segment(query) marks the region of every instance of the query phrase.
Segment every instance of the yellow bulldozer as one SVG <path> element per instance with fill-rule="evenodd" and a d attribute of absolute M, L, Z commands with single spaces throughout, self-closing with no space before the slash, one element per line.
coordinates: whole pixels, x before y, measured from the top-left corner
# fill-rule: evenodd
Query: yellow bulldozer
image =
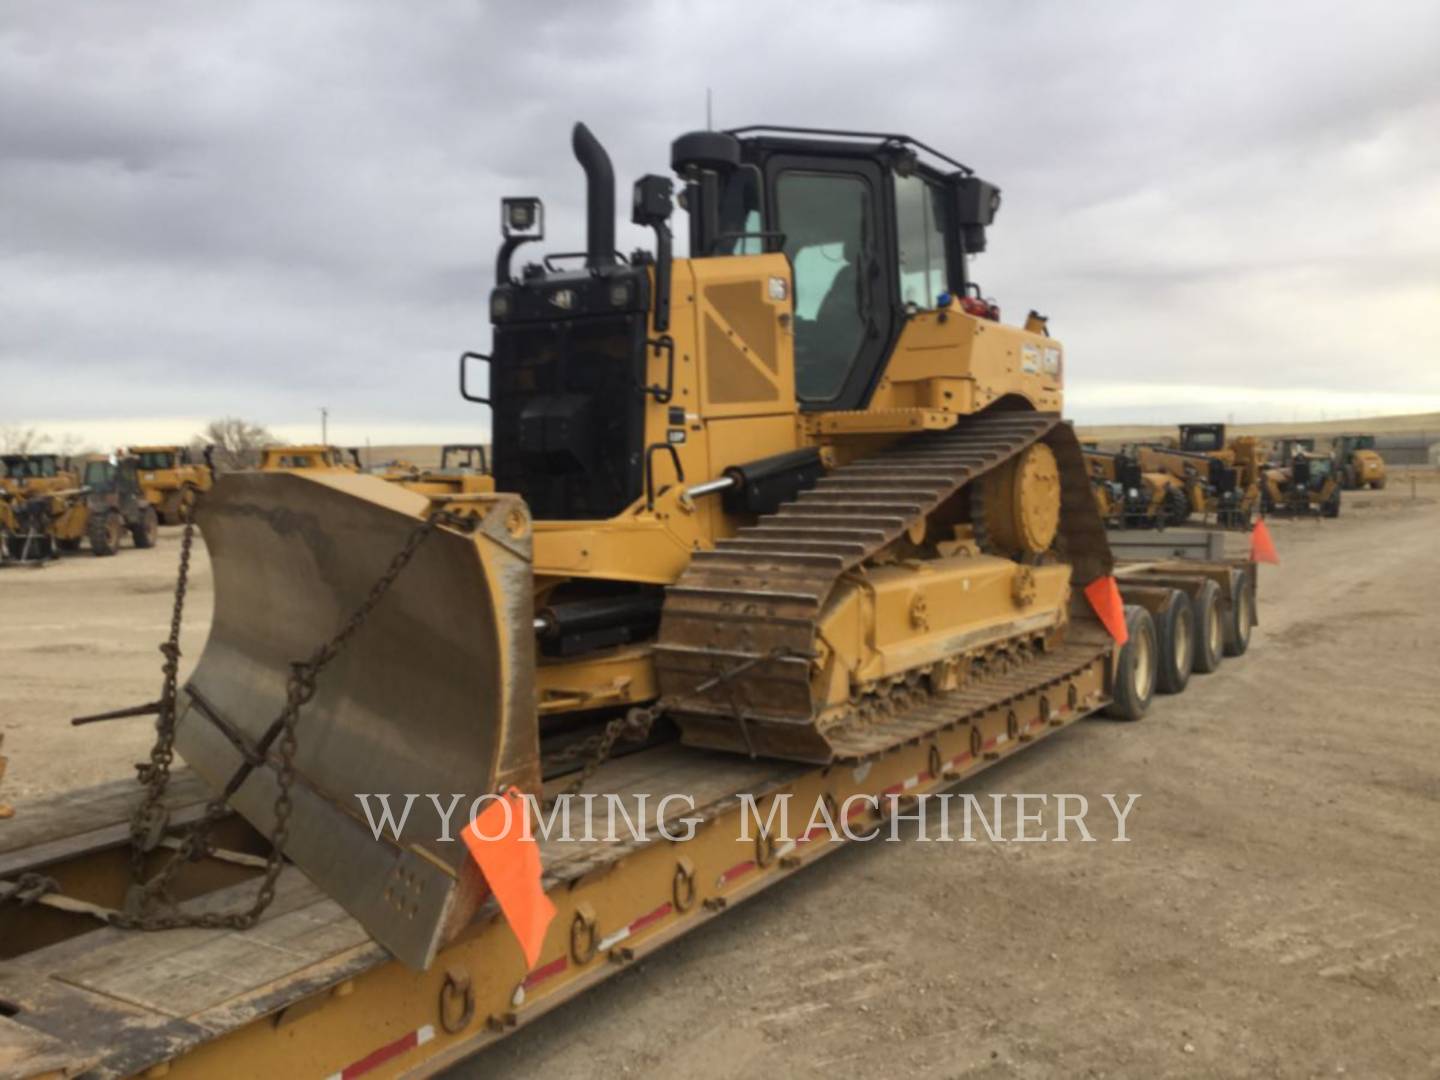
<path fill-rule="evenodd" d="M 213 486 L 214 470 L 210 447 L 205 448 L 200 461 L 195 460 L 195 452 L 186 446 L 174 445 L 131 446 L 127 452 L 136 458 L 141 484 L 147 500 L 155 507 L 160 521 L 169 525 L 180 524 L 185 506 L 193 507 L 197 498 Z"/>
<path fill-rule="evenodd" d="M 1245 650 L 1255 621 L 1253 564 L 1114 565 L 1075 434 L 1062 419 L 1064 348 L 1033 312 L 1023 328 L 1005 324 L 970 275 L 1000 203 L 1000 191 L 954 159 L 904 135 L 765 127 L 684 134 L 671 149 L 689 219 L 689 257 L 672 254 L 673 181 L 653 174 L 635 182 L 631 221 L 655 234 L 654 250 L 617 254 L 611 161 L 590 130 L 577 124 L 571 143 L 588 182 L 586 250 L 513 267 L 517 250 L 545 235 L 540 199 L 505 198 L 490 306 L 492 348 L 459 358 L 461 395 L 490 408 L 492 491 L 420 491 L 326 461 L 224 474 L 197 509 L 216 589 L 211 634 L 189 680 L 142 709 L 160 717 L 143 800 L 123 836 L 136 853 L 86 877 L 74 842 L 44 865 L 60 885 L 13 879 L 54 948 L 24 947 L 27 985 L 87 986 L 87 1019 L 54 1054 L 132 1073 L 172 1060 L 233 1075 L 354 1073 L 374 1061 L 419 1073 L 453 1062 L 836 847 L 813 831 L 770 822 L 746 832 L 743 806 L 794 797 L 850 830 L 877 830 L 899 800 L 944 789 L 1098 711 L 1138 720 L 1153 697 Z M 512 787 L 558 808 L 567 794 L 595 795 L 646 822 L 697 822 L 690 834 L 609 844 L 540 839 L 539 883 L 555 917 L 537 926 L 512 911 L 467 849 L 419 813 L 373 828 L 374 793 L 462 793 L 490 799 Z M 226 967 L 223 1005 L 196 1004 L 191 976 L 172 985 L 137 963 L 131 938 L 154 926 L 186 926 L 185 971 Z M 98 981 L 74 972 L 87 889 L 124 909 Z M 227 916 L 224 889 L 244 869 L 262 881 L 252 908 Z M 208 804 L 165 787 L 171 750 L 185 758 Z M 52 852 L 78 814 L 73 795 L 60 825 L 30 829 Z M 165 907 L 170 894 L 196 896 L 200 908 Z M 128 891 L 114 882 L 130 863 L 141 869 Z M 38 861 L 11 855 L 12 875 Z M 19 1018 L 39 1031 L 50 1013 Z"/>
<path fill-rule="evenodd" d="M 1343 486 L 1347 491 L 1366 488 L 1382 489 L 1387 485 L 1386 463 L 1376 448 L 1376 437 L 1371 434 L 1346 434 L 1335 437 L 1332 446 L 1332 455 L 1342 478 Z"/>
<path fill-rule="evenodd" d="M 944 724 L 934 702 L 1003 671 L 1018 698 L 1041 692 L 1139 715 L 1155 679 L 1112 680 L 1112 640 L 1080 595 L 1114 569 L 1076 438 L 1061 418 L 1063 347 L 1033 318 L 1031 331 L 1001 324 L 968 275 L 968 257 L 982 250 L 1000 192 L 956 162 L 910 139 L 752 130 L 684 135 L 672 148 L 690 218 L 690 259 L 671 254 L 672 181 L 652 175 L 636 183 L 633 221 L 655 231 L 656 251 L 622 259 L 614 250 L 613 174 L 600 144 L 580 125 L 573 144 L 589 180 L 587 250 L 511 271 L 515 250 L 544 236 L 539 200 L 507 198 L 491 308 L 493 351 L 460 358 L 461 395 L 492 407 L 494 492 L 423 492 L 340 467 L 274 468 L 222 477 L 199 513 L 215 571 L 216 616 L 175 744 L 218 787 L 241 761 L 231 734 L 257 740 L 285 698 L 292 659 L 308 654 L 411 546 L 426 538 L 403 577 L 313 694 L 294 768 L 319 790 L 377 790 L 403 784 L 541 787 L 543 734 L 584 732 L 657 700 L 683 745 L 817 764 L 866 759 Z M 480 895 L 464 854 L 440 848 L 418 858 L 365 843 L 343 867 L 330 857 L 356 822 L 318 802 L 286 852 L 352 902 L 374 934 L 401 955 L 426 961 Z M 399 866 L 428 882 L 424 913 L 400 915 L 380 896 Z M 239 810 L 269 832 L 274 791 L 258 784 L 234 796 Z M 483 365 L 489 389 L 472 389 Z"/>

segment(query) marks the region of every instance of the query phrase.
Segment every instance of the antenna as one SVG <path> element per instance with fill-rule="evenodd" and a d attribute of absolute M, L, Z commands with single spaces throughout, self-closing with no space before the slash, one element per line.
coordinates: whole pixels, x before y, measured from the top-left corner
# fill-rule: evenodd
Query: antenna
<path fill-rule="evenodd" d="M 706 92 L 706 126 L 707 130 L 713 130 L 712 90 L 707 85 Z"/>

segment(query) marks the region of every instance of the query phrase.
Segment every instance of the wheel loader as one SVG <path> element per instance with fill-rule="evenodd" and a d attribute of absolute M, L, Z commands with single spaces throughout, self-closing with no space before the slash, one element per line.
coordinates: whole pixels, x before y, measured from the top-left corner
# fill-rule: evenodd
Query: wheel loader
<path fill-rule="evenodd" d="M 131 446 L 127 452 L 136 457 L 142 486 L 147 500 L 155 507 L 160 521 L 168 526 L 182 523 L 184 506 L 193 506 L 197 498 L 213 487 L 214 475 L 212 448 L 205 447 L 202 461 L 196 461 L 194 452 L 188 447 L 179 445 L 165 446 Z"/>
<path fill-rule="evenodd" d="M 1345 434 L 1335 437 L 1332 446 L 1332 455 L 1341 473 L 1344 489 L 1349 490 L 1368 488 L 1383 489 L 1386 484 L 1386 463 L 1376 448 L 1375 436 L 1368 434 Z"/>
<path fill-rule="evenodd" d="M 1114 452 L 1088 448 L 1083 451 L 1095 496 L 1098 511 L 1107 528 L 1162 528 L 1185 522 L 1192 512 L 1191 497 L 1184 481 L 1162 470 L 1146 472 L 1141 466 L 1136 448 L 1127 447 Z"/>
<path fill-rule="evenodd" d="M 671 147 L 689 227 L 689 257 L 673 254 L 673 181 L 654 174 L 635 182 L 631 221 L 654 232 L 653 250 L 617 253 L 611 161 L 588 127 L 576 125 L 571 144 L 587 179 L 585 250 L 516 264 L 517 252 L 545 235 L 540 199 L 505 198 L 490 303 L 492 347 L 459 358 L 460 394 L 490 409 L 493 491 L 427 493 L 329 463 L 224 474 L 197 510 L 216 587 L 210 636 L 190 679 L 152 704 L 86 720 L 156 713 L 158 736 L 141 795 L 103 805 L 136 808 L 104 844 L 93 818 L 61 859 L 10 853 L 10 875 L 44 865 L 57 887 L 29 878 L 23 983 L 36 1007 L 14 1018 L 57 1061 L 128 1073 L 165 1065 L 170 1075 L 423 1074 L 445 1067 L 915 804 L 1098 711 L 1138 720 L 1152 699 L 1247 648 L 1256 610 L 1253 563 L 1114 564 L 1073 429 L 1062 420 L 1064 349 L 1040 315 L 1006 326 L 971 277 L 1001 194 L 958 161 L 904 135 L 766 127 L 684 134 Z M 463 805 L 456 834 L 489 798 L 507 807 L 516 789 L 593 825 L 607 803 L 652 831 L 614 842 L 537 833 L 539 886 L 553 918 L 511 904 L 517 876 L 478 868 L 498 851 L 471 827 L 463 844 L 416 813 L 374 829 L 376 792 Z M 114 926 L 97 961 L 88 959 L 83 925 L 98 907 Z M 31 831 L 51 852 L 79 813 L 73 796 L 63 819 Z M 175 655 L 185 594 L 183 562 L 166 656 Z M 155 926 L 186 927 L 173 949 L 143 942 Z M 807 809 L 793 827 L 775 816 L 790 798 Z M 813 812 L 845 827 L 841 836 L 804 822 Z M 172 750 L 190 767 L 167 783 Z M 224 969 L 224 986 L 192 974 Z M 746 805 L 769 818 L 750 829 Z"/>
<path fill-rule="evenodd" d="M 83 542 L 95 556 L 116 555 L 127 533 L 136 548 L 152 548 L 158 539 L 158 514 L 148 501 L 140 483 L 136 457 L 90 455 L 78 460 L 80 485 L 19 496 L 13 511 L 14 525 L 6 539 L 10 558 L 22 561 L 39 561 L 58 557 L 60 553 L 78 551 Z"/>
<path fill-rule="evenodd" d="M 343 449 L 339 447 L 316 444 L 266 446 L 261 452 L 259 470 L 266 472 L 304 470 L 362 472 L 358 449 L 354 448 Z"/>
<path fill-rule="evenodd" d="M 3 472 L 0 476 L 0 484 L 13 494 L 41 494 L 51 491 L 73 488 L 79 485 L 79 479 L 70 462 L 59 455 L 51 453 L 18 453 L 0 456 Z"/>

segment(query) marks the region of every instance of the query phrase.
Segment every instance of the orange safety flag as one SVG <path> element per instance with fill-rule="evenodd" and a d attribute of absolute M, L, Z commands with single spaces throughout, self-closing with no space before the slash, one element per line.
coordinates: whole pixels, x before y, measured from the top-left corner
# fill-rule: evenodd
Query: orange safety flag
<path fill-rule="evenodd" d="M 1111 576 L 1104 576 L 1091 581 L 1084 589 L 1084 594 L 1097 615 L 1118 646 L 1126 643 L 1128 636 L 1123 602 L 1115 578 Z"/>
<path fill-rule="evenodd" d="M 1280 561 L 1271 536 L 1263 518 L 1257 520 L 1251 535 L 1250 558 L 1252 562 L 1264 562 L 1279 565 Z"/>
<path fill-rule="evenodd" d="M 528 968 L 533 968 L 538 960 L 547 928 L 557 911 L 542 887 L 539 845 L 530 834 L 526 800 L 516 788 L 510 787 L 499 797 L 490 800 L 485 808 L 462 832 L 463 839 L 495 897 L 506 920 L 524 951 Z"/>

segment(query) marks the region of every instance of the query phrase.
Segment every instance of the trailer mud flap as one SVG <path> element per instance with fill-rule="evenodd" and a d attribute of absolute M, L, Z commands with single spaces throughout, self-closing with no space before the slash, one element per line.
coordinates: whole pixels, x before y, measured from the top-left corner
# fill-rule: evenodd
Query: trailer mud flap
<path fill-rule="evenodd" d="M 487 891 L 459 835 L 475 799 L 511 783 L 531 793 L 540 787 L 535 702 L 530 524 L 523 502 L 512 495 L 464 497 L 454 508 L 481 518 L 472 536 L 443 526 L 427 537 L 393 585 L 317 680 L 315 697 L 299 711 L 288 836 L 282 849 L 310 878 L 405 964 L 422 969 L 471 917 Z M 430 499 L 375 477 L 319 472 L 231 474 L 219 480 L 197 515 L 210 555 L 215 581 L 215 612 L 204 654 L 181 696 L 176 748 L 216 791 L 223 790 L 284 709 L 290 667 L 332 639 L 372 590 L 430 509 Z M 282 740 L 277 739 L 229 802 L 267 837 L 273 833 Z M 387 797 L 395 827 L 376 830 Z M 446 830 L 440 819 L 459 794 Z"/>

